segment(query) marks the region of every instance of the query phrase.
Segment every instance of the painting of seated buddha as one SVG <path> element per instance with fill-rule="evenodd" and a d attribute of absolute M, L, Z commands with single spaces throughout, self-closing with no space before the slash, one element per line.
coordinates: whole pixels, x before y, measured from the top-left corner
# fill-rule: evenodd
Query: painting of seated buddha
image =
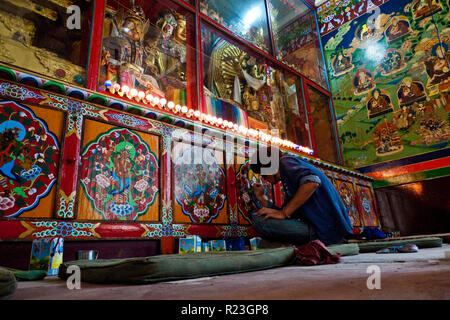
<path fill-rule="evenodd" d="M 431 56 L 424 61 L 425 65 L 427 74 L 429 79 L 427 87 L 429 87 L 448 81 L 450 76 L 449 64 L 450 54 L 448 51 L 448 46 L 445 42 L 442 45 L 438 43 L 432 48 L 431 52 Z"/>
<path fill-rule="evenodd" d="M 333 75 L 336 77 L 347 73 L 353 70 L 354 66 L 352 63 L 352 58 L 345 55 L 343 51 L 342 51 L 335 55 L 332 59 L 332 63 Z"/>
<path fill-rule="evenodd" d="M 367 97 L 368 101 L 367 103 L 368 115 L 369 119 L 388 113 L 393 112 L 394 109 L 391 102 L 389 95 L 385 90 L 376 89 Z"/>
<path fill-rule="evenodd" d="M 397 95 L 400 106 L 406 106 L 411 104 L 415 102 L 425 100 L 427 96 L 423 85 L 420 81 L 416 80 L 414 81 L 408 77 L 401 82 L 397 91 Z"/>
<path fill-rule="evenodd" d="M 361 95 L 366 93 L 369 92 L 375 88 L 374 77 L 370 72 L 364 69 L 359 69 L 356 74 L 354 78 L 353 82 L 355 89 L 354 94 L 357 95 Z"/>
<path fill-rule="evenodd" d="M 391 22 L 387 27 L 385 31 L 386 39 L 388 43 L 402 38 L 407 35 L 412 31 L 410 24 L 407 18 L 402 16 L 398 16 L 400 17 L 394 17 Z"/>

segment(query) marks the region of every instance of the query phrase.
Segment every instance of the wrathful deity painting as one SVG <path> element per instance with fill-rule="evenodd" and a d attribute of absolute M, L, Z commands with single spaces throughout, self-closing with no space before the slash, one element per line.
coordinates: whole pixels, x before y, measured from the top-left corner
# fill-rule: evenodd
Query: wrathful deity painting
<path fill-rule="evenodd" d="M 105 16 L 103 35 L 103 48 L 100 75 L 100 88 L 113 87 L 117 84 L 164 96 L 178 104 L 186 105 L 186 17 L 174 10 L 169 9 L 151 10 L 149 4 L 142 1 L 131 1 L 127 11 L 120 6 L 115 10 L 111 8 L 107 8 Z"/>
<path fill-rule="evenodd" d="M 333 97 L 344 162 L 349 167 L 361 167 L 424 153 L 448 147 L 450 131 L 449 127 L 450 107 L 449 89 L 450 85 L 450 28 L 448 24 L 450 17 L 449 1 L 441 0 L 433 0 L 430 5 L 429 0 L 389 0 L 377 2 L 379 14 L 363 13 L 356 18 L 327 33 L 322 37 Z"/>
<path fill-rule="evenodd" d="M 356 227 L 361 227 L 361 218 L 358 211 L 358 206 L 354 189 L 353 184 L 349 182 L 345 181 L 335 180 L 335 185 L 338 192 L 346 208 L 348 216 L 349 216 L 353 226 Z"/>
<path fill-rule="evenodd" d="M 374 202 L 371 196 L 369 188 L 364 186 L 356 185 L 356 188 L 359 210 L 361 214 L 362 224 L 365 226 L 380 226 L 380 223 L 375 211 Z"/>
<path fill-rule="evenodd" d="M 81 178 L 80 182 L 85 196 L 89 200 L 92 209 L 99 213 L 104 220 L 114 220 L 135 221 L 141 216 L 145 215 L 156 199 L 159 191 L 159 166 L 157 157 L 147 142 L 142 139 L 138 133 L 125 128 L 113 128 L 100 134 L 97 138 L 86 145 L 82 152 Z M 90 208 L 82 208 L 86 211 Z"/>
<path fill-rule="evenodd" d="M 17 217 L 23 213 L 36 207 L 42 198 L 47 196 L 57 180 L 60 150 L 60 146 L 57 137 L 49 130 L 46 121 L 36 116 L 31 109 L 18 103 L 5 101 L 0 103 L 0 217 Z"/>
<path fill-rule="evenodd" d="M 197 223 L 212 223 L 218 216 L 225 204 L 226 196 L 226 187 L 225 174 L 224 170 L 220 164 L 221 159 L 217 159 L 215 153 L 207 148 L 179 143 L 173 153 L 174 194 L 176 201 L 181 208 L 183 214 L 189 217 L 192 222 Z"/>
<path fill-rule="evenodd" d="M 266 197 L 273 202 L 274 201 L 272 184 L 268 182 L 263 180 L 258 174 L 256 174 L 251 170 L 249 161 L 247 161 L 238 167 L 239 169 L 236 175 L 237 203 L 238 210 L 240 214 L 246 221 L 251 223 L 251 219 L 250 214 L 258 210 L 259 209 L 256 203 L 252 190 L 252 186 L 256 183 L 260 183 L 264 185 Z"/>

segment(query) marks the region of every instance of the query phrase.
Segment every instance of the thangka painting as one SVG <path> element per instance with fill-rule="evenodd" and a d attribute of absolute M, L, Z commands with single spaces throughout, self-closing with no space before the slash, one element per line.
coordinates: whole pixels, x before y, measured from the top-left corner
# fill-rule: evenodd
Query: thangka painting
<path fill-rule="evenodd" d="M 357 192 L 359 210 L 361 215 L 362 223 L 364 227 L 374 227 L 381 226 L 375 210 L 374 204 L 374 200 L 372 196 L 369 188 L 364 186 L 356 185 L 356 194 Z"/>
<path fill-rule="evenodd" d="M 37 116 L 30 108 L 14 102 L 6 101 L 0 103 L 0 217 L 8 218 L 21 216 L 25 211 L 29 211 L 37 207 L 41 200 L 47 196 L 57 180 L 60 150 L 60 146 L 56 135 L 50 131 L 45 120 Z M 46 115 L 46 109 L 39 112 Z M 54 117 L 54 121 L 59 120 Z"/>
<path fill-rule="evenodd" d="M 159 191 L 159 166 L 157 157 L 148 143 L 137 132 L 124 128 L 108 126 L 109 130 L 102 132 L 93 140 L 86 144 L 82 152 L 81 178 L 80 182 L 85 196 L 90 202 L 82 201 L 80 205 L 79 218 L 83 218 L 95 219 L 96 215 L 92 215 L 92 209 L 105 220 L 113 220 L 134 221 L 145 215 L 154 204 Z M 85 132 L 90 132 L 95 122 L 90 120 Z M 98 122 L 97 126 L 105 125 Z M 158 220 L 156 215 L 153 220 Z"/>
<path fill-rule="evenodd" d="M 449 64 L 450 28 L 448 24 L 450 17 L 449 0 L 432 0 L 430 6 L 427 0 L 392 0 L 364 1 L 329 1 L 323 6 L 319 15 L 323 25 L 335 24 L 336 28 L 324 29 L 322 35 L 324 50 L 330 77 L 330 82 L 345 165 L 352 168 L 370 165 L 424 153 L 449 147 L 450 129 L 449 123 L 450 111 L 450 73 Z M 356 16 L 352 13 L 359 8 L 361 12 Z M 349 9 L 339 13 L 344 7 Z"/>
<path fill-rule="evenodd" d="M 354 191 L 353 184 L 349 182 L 338 180 L 336 180 L 336 187 L 339 194 L 346 208 L 349 217 L 354 227 L 361 227 L 361 219 L 359 215 L 356 199 L 356 196 Z"/>
<path fill-rule="evenodd" d="M 259 175 L 253 172 L 250 167 L 250 162 L 247 160 L 244 164 L 238 165 L 239 169 L 236 175 L 236 181 L 237 203 L 238 210 L 242 218 L 246 221 L 251 223 L 251 218 L 250 216 L 251 212 L 257 211 L 258 209 L 254 201 L 253 196 L 252 188 L 253 184 L 258 183 L 263 184 L 265 190 L 265 194 L 273 203 L 274 199 L 272 185 L 268 182 L 261 179 Z"/>
<path fill-rule="evenodd" d="M 172 153 L 173 169 L 174 193 L 176 203 L 180 206 L 175 211 L 175 216 L 178 223 L 179 215 L 177 214 L 180 208 L 183 215 L 189 218 L 190 222 L 198 223 L 227 222 L 227 216 L 219 214 L 225 206 L 226 194 L 226 186 L 225 173 L 221 163 L 223 163 L 223 153 L 199 146 L 182 143 L 177 143 Z"/>

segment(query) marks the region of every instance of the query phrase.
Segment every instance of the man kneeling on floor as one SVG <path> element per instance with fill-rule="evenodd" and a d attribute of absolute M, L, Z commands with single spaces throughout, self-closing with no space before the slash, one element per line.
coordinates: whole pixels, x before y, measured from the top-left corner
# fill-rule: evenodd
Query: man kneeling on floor
<path fill-rule="evenodd" d="M 295 245 L 302 245 L 318 239 L 325 245 L 342 243 L 346 236 L 352 235 L 352 224 L 347 214 L 346 209 L 338 193 L 329 179 L 317 168 L 296 156 L 282 153 L 278 148 L 259 146 L 257 155 L 255 151 L 250 159 L 251 169 L 265 180 L 273 184 L 282 181 L 285 195 L 285 201 L 281 209 L 277 207 L 264 196 L 264 187 L 260 184 L 253 184 L 253 193 L 261 209 L 252 213 L 252 225 L 256 231 L 269 240 L 289 243 Z"/>

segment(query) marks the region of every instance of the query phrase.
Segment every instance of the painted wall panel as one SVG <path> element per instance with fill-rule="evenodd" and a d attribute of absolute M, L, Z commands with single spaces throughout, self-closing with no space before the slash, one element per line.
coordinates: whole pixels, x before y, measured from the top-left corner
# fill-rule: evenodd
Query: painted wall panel
<path fill-rule="evenodd" d="M 192 145 L 185 143 L 176 143 L 172 151 L 173 171 L 173 176 L 174 212 L 175 222 L 210 223 L 228 223 L 229 219 L 227 214 L 226 179 L 224 160 L 224 155 L 222 151 L 206 148 L 196 145 Z"/>
<path fill-rule="evenodd" d="M 0 217 L 51 218 L 53 213 L 55 201 L 55 185 L 57 181 L 61 146 L 62 127 L 64 122 L 64 113 L 44 108 L 28 106 L 20 103 L 9 101 L 1 101 L 0 106 L 0 137 L 1 141 L 0 166 Z"/>
<path fill-rule="evenodd" d="M 82 190 L 79 201 L 78 218 L 90 220 L 149 221 L 159 221 L 159 165 L 158 161 L 159 149 L 159 140 L 158 136 L 119 127 L 115 127 L 109 124 L 91 120 L 86 120 L 85 125 L 82 154 L 82 162 L 80 174 L 80 186 Z"/>

